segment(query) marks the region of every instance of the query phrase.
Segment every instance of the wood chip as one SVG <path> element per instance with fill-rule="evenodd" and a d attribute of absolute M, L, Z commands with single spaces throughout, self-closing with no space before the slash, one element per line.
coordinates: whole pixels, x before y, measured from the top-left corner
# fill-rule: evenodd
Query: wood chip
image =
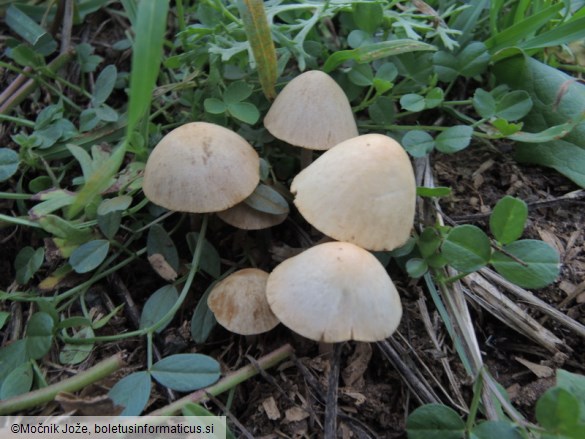
<path fill-rule="evenodd" d="M 519 357 L 514 357 L 514 359 L 524 365 L 538 377 L 541 378 L 546 378 L 550 377 L 554 375 L 554 371 L 551 367 L 538 364 L 529 361 Z"/>
<path fill-rule="evenodd" d="M 267 416 L 270 420 L 277 420 L 281 418 L 281 414 L 278 408 L 275 400 L 273 397 L 269 397 L 262 402 L 262 406 Z"/>
<path fill-rule="evenodd" d="M 295 407 L 288 408 L 285 412 L 285 418 L 286 422 L 296 422 L 301 421 L 309 417 L 309 413 L 300 407 Z"/>

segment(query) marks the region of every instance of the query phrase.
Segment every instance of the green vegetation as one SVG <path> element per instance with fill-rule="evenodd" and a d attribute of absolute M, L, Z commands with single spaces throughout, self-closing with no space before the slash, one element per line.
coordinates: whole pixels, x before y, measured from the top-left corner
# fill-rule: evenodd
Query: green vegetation
<path fill-rule="evenodd" d="M 583 62 L 567 63 L 567 53 L 577 58 L 573 43 L 585 40 L 585 9 L 583 1 L 472 0 L 468 1 L 273 1 L 169 0 L 77 0 L 70 2 L 0 2 L 5 47 L 0 64 L 5 81 L 0 99 L 3 140 L 0 149 L 0 227 L 3 245 L 11 239 L 17 243 L 3 250 L 12 263 L 13 276 L 0 293 L 0 329 L 11 327 L 11 305 L 19 305 L 25 314 L 21 335 L 0 347 L 0 409 L 0 413 L 10 413 L 11 397 L 25 402 L 18 411 L 49 401 L 53 392 L 37 399 L 35 392 L 51 388 L 42 360 L 55 348 L 60 364 L 71 368 L 84 362 L 101 346 L 144 336 L 147 351 L 141 369 L 124 376 L 111 389 L 108 396 L 129 415 L 145 413 L 154 381 L 168 389 L 186 393 L 213 384 L 222 376 L 218 360 L 203 354 L 177 353 L 157 358 L 154 338 L 175 321 L 180 310 L 191 319 L 190 336 L 199 345 L 207 340 L 216 323 L 205 301 L 213 284 L 241 266 L 257 265 L 249 241 L 226 260 L 218 245 L 223 232 L 204 215 L 196 233 L 185 226 L 191 217 L 150 204 L 141 191 L 145 162 L 156 143 L 173 128 L 192 121 L 207 121 L 235 130 L 255 147 L 261 158 L 261 185 L 246 203 L 250 208 L 272 216 L 286 213 L 292 197 L 287 186 L 299 170 L 299 153 L 271 136 L 261 123 L 277 91 L 301 72 L 312 69 L 327 71 L 343 88 L 352 106 L 360 133 L 379 132 L 397 139 L 413 159 L 423 160 L 433 154 L 454 154 L 479 144 L 495 149 L 498 142 L 513 143 L 516 160 L 552 168 L 585 188 L 585 86 L 573 77 L 585 73 Z M 441 405 L 422 406 L 410 414 L 407 426 L 409 438 L 511 437 L 585 437 L 583 378 L 559 369 L 556 384 L 536 404 L 538 427 L 522 420 L 486 382 L 493 380 L 474 351 L 474 340 L 448 289 L 465 276 L 490 266 L 511 283 L 530 289 L 545 287 L 559 278 L 560 260 L 557 251 L 544 241 L 523 238 L 529 208 L 522 199 L 506 195 L 492 208 L 486 231 L 473 224 L 445 225 L 436 210 L 432 221 L 420 217 L 412 237 L 402 249 L 376 254 L 385 265 L 403 268 L 405 277 L 422 280 L 447 329 L 468 376 L 475 380 L 472 408 L 467 423 L 454 409 Z M 155 255 L 162 255 L 163 267 L 153 265 L 151 291 L 131 291 L 146 298 L 138 321 L 121 333 L 112 328 L 126 305 L 118 303 L 106 314 L 92 307 L 93 290 L 114 277 L 144 269 Z M 96 42 L 72 38 L 72 29 L 80 29 L 94 13 L 120 26 L 108 34 L 107 51 Z M 429 208 L 451 194 L 450 188 L 419 185 L 417 193 Z M 86 385 L 123 366 L 109 364 L 81 384 Z M 291 354 L 285 349 L 261 364 L 267 367 Z M 241 374 L 240 381 L 221 382 L 223 392 L 252 375 Z M 248 240 L 266 240 L 268 235 L 250 235 Z M 189 296 L 194 312 L 182 307 Z M 196 406 L 174 408 L 199 413 Z M 499 406 L 490 412 L 487 401 Z"/>

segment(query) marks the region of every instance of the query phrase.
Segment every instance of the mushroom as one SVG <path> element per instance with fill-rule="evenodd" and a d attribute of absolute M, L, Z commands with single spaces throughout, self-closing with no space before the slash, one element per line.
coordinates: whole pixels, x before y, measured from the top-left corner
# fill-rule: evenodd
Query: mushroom
<path fill-rule="evenodd" d="M 397 290 L 382 264 L 369 252 L 353 244 L 345 242 L 328 242 L 311 248 L 279 264 L 268 277 L 266 292 L 268 303 L 276 316 L 283 324 L 299 334 L 313 340 L 331 343 L 353 340 L 369 342 L 383 340 L 394 332 L 398 325 L 402 314 L 401 302 Z"/>
<path fill-rule="evenodd" d="M 301 153 L 301 161 L 310 162 L 312 155 L 312 150 L 326 150 L 343 141 L 358 135 L 357 127 L 350 104 L 342 88 L 326 73 L 319 71 L 307 71 L 296 77 L 285 86 L 273 103 L 264 120 L 265 127 L 273 136 L 290 144 L 304 148 Z"/>
<path fill-rule="evenodd" d="M 329 387 L 325 417 L 325 437 L 336 437 L 337 389 L 342 341 L 355 340 L 370 342 L 383 340 L 394 332 L 398 326 L 402 315 L 401 301 L 396 289 L 382 264 L 369 252 L 351 243 L 339 242 L 328 242 L 311 248 L 298 255 L 286 260 L 276 267 L 269 276 L 266 289 L 267 299 L 272 311 L 283 324 L 299 334 L 316 341 L 335 343 L 329 380 Z"/>
<path fill-rule="evenodd" d="M 295 196 L 294 202 L 301 214 L 311 225 L 333 239 L 350 242 L 366 249 L 376 251 L 391 250 L 405 243 L 410 235 L 414 220 L 416 193 L 416 185 L 413 169 L 407 154 L 400 144 L 387 136 L 379 134 L 366 134 L 342 142 L 324 153 L 308 167 L 299 173 L 292 182 L 291 191 Z"/>
<path fill-rule="evenodd" d="M 277 215 L 259 211 L 251 207 L 244 202 L 242 202 L 226 210 L 217 213 L 218 217 L 228 224 L 240 229 L 247 230 L 256 230 L 265 229 L 282 223 L 287 217 L 288 213 L 281 214 Z"/>
<path fill-rule="evenodd" d="M 254 268 L 245 268 L 230 275 L 216 284 L 208 296 L 207 303 L 219 323 L 231 332 L 243 335 L 261 334 L 272 329 L 280 322 L 269 307 L 266 297 L 266 284 L 269 274 L 262 270 Z"/>
<path fill-rule="evenodd" d="M 259 181 L 259 156 L 250 144 L 238 134 L 221 126 L 204 122 L 193 122 L 181 126 L 171 131 L 158 143 L 149 156 L 144 173 L 143 190 L 147 198 L 156 204 L 171 210 L 196 213 L 216 212 L 228 209 L 248 197 L 255 189 Z"/>

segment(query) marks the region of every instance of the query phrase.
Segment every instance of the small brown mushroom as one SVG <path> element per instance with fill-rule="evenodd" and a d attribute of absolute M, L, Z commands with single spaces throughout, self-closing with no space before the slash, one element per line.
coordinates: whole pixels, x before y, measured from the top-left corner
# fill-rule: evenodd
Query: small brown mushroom
<path fill-rule="evenodd" d="M 256 268 L 245 268 L 230 275 L 216 284 L 209 295 L 207 302 L 210 309 L 214 314 L 218 322 L 229 331 L 243 335 L 249 335 L 258 334 L 269 331 L 277 325 L 279 321 L 270 308 L 266 299 L 266 282 L 269 274 Z"/>

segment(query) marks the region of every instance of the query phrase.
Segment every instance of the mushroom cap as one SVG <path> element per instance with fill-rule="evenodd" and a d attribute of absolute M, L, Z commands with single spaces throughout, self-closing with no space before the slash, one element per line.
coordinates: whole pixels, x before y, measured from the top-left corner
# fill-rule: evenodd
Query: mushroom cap
<path fill-rule="evenodd" d="M 378 134 L 367 134 L 344 141 L 324 153 L 314 162 L 295 177 L 291 186 L 291 193 L 296 194 L 294 202 L 303 217 L 317 229 L 336 240 L 350 242 L 366 249 L 377 251 L 394 249 L 405 243 L 409 237 L 414 221 L 416 194 L 416 185 L 413 169 L 407 154 L 399 143 L 389 137 Z"/>
<path fill-rule="evenodd" d="M 326 73 L 319 71 L 306 71 L 289 82 L 275 99 L 264 120 L 265 127 L 275 137 L 293 145 L 316 150 L 326 150 L 343 141 L 358 135 L 357 127 L 349 101 L 341 87 Z"/>
<path fill-rule="evenodd" d="M 143 190 L 147 198 L 156 204 L 171 210 L 197 213 L 214 212 L 228 209 L 246 198 L 253 192 L 259 181 L 259 156 L 250 144 L 242 137 L 229 129 L 214 124 L 203 122 L 193 122 L 181 126 L 173 130 L 163 137 L 150 154 L 145 169 L 143 184 Z"/>
<path fill-rule="evenodd" d="M 245 230 L 256 230 L 265 229 L 282 223 L 287 217 L 288 213 L 276 215 L 260 211 L 253 208 L 244 202 L 242 202 L 226 210 L 217 213 L 217 216 L 225 222 L 237 228 Z"/>
<path fill-rule="evenodd" d="M 280 322 L 271 310 L 266 299 L 266 285 L 268 273 L 259 269 L 249 268 L 237 271 L 216 284 L 209 295 L 207 301 L 209 307 L 220 324 L 231 332 L 243 335 L 259 334 L 271 330 Z"/>
<path fill-rule="evenodd" d="M 399 295 L 384 267 L 371 253 L 351 243 L 337 242 L 330 242 L 315 246 L 298 255 L 286 260 L 276 267 L 269 276 L 266 289 L 267 299 L 272 311 L 284 325 L 307 338 L 331 343 L 352 340 L 372 342 L 384 339 L 391 335 L 397 328 L 402 315 L 402 308 Z"/>

